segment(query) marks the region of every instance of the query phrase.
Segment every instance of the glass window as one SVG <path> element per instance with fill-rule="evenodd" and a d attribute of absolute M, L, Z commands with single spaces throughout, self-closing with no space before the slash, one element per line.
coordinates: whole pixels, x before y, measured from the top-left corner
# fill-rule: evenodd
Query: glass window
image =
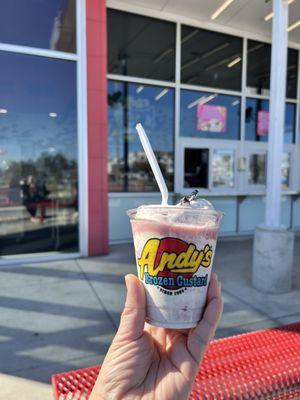
<path fill-rule="evenodd" d="M 222 89 L 241 90 L 242 55 L 242 39 L 237 37 L 220 33 L 187 26 L 182 26 L 181 33 L 181 79 L 182 83 L 218 88 Z"/>
<path fill-rule="evenodd" d="M 176 25 L 170 22 L 111 9 L 107 9 L 107 16 L 108 48 L 108 72 L 112 74 L 117 74 L 171 81 L 175 80 L 175 47 Z"/>
<path fill-rule="evenodd" d="M 239 139 L 240 123 L 240 97 L 197 91 L 181 90 L 181 111 L 180 136 L 219 139 Z"/>
<path fill-rule="evenodd" d="M 0 255 L 56 251 L 78 251 L 77 141 L 76 88 L 76 62 L 40 57 L 0 52 L 0 214 Z"/>
<path fill-rule="evenodd" d="M 174 135 L 174 90 L 158 86 L 143 85 L 124 82 L 108 81 L 108 99 L 109 135 L 108 139 L 109 151 L 108 173 L 109 177 L 109 189 L 113 192 L 147 192 L 152 191 L 157 192 L 158 188 L 136 131 L 135 126 L 138 122 L 142 123 L 146 131 L 157 158 L 169 190 L 173 191 Z"/>
<path fill-rule="evenodd" d="M 213 187 L 226 188 L 234 188 L 234 160 L 235 154 L 234 150 L 230 149 L 213 149 L 212 166 L 212 181 Z"/>
<path fill-rule="evenodd" d="M 249 156 L 248 182 L 249 185 L 266 185 L 266 162 L 267 158 L 266 154 L 256 154 L 254 153 Z M 282 189 L 288 189 L 290 185 L 290 153 L 284 152 L 282 157 L 281 168 L 281 177 Z"/>
<path fill-rule="evenodd" d="M 50 49 L 74 53 L 76 52 L 76 0 L 25 0 L 0 0 L 0 42 L 4 43 Z"/>
<path fill-rule="evenodd" d="M 245 118 L 246 124 L 245 135 L 245 139 L 248 140 L 260 142 L 267 142 L 268 138 L 269 124 L 269 102 L 270 101 L 266 100 L 247 98 L 246 101 L 246 114 Z M 294 142 L 295 132 L 295 118 L 296 108 L 295 104 L 291 103 L 286 103 L 285 114 L 284 139 L 284 143 L 290 144 Z"/>
<path fill-rule="evenodd" d="M 294 49 L 288 49 L 288 58 L 287 77 L 286 98 L 292 98 L 296 99 L 297 97 L 297 92 L 298 70 L 298 51 Z"/>
<path fill-rule="evenodd" d="M 271 60 L 271 45 L 266 43 L 259 42 L 251 40 L 248 40 L 247 53 L 247 91 L 251 94 L 255 94 L 270 95 L 270 82 Z M 293 49 L 288 49 L 287 74 L 287 79 L 286 96 L 289 98 L 297 98 L 297 85 L 298 63 L 298 51 Z"/>
<path fill-rule="evenodd" d="M 264 43 L 251 40 L 248 40 L 247 53 L 247 89 L 248 93 L 254 94 L 258 94 L 269 95 L 270 81 L 271 55 L 271 45 Z"/>
<path fill-rule="evenodd" d="M 186 148 L 184 154 L 184 188 L 208 188 L 208 180 L 209 158 L 209 149 Z"/>
<path fill-rule="evenodd" d="M 281 175 L 282 177 L 281 181 L 282 185 L 282 189 L 288 189 L 290 185 L 290 153 L 284 152 L 282 157 L 281 170 Z"/>
<path fill-rule="evenodd" d="M 290 144 L 294 143 L 295 139 L 295 131 L 296 111 L 296 104 L 290 103 L 286 103 L 285 114 L 284 138 L 284 140 L 285 144 Z"/>
<path fill-rule="evenodd" d="M 248 185 L 265 185 L 266 183 L 266 154 L 251 154 L 249 157 L 248 179 Z"/>

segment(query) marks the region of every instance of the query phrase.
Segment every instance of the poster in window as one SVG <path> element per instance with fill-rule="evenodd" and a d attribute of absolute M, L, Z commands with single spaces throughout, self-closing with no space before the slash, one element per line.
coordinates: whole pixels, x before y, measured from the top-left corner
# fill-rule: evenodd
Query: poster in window
<path fill-rule="evenodd" d="M 226 132 L 226 125 L 227 111 L 226 107 L 220 106 L 211 105 L 203 104 L 199 104 L 197 107 L 197 130 L 211 132 Z"/>
<path fill-rule="evenodd" d="M 259 112 L 258 110 L 257 123 L 257 135 L 260 136 L 265 136 L 268 134 L 269 126 L 269 113 L 268 111 L 260 110 Z"/>

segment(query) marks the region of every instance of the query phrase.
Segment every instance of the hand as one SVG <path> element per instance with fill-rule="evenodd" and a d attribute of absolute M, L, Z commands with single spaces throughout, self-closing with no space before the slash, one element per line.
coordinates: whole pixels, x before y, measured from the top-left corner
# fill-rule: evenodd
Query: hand
<path fill-rule="evenodd" d="M 89 400 L 187 400 L 191 391 L 198 368 L 208 344 L 215 334 L 216 327 L 222 313 L 223 303 L 221 297 L 221 286 L 217 279 L 216 274 L 212 273 L 208 290 L 207 305 L 202 319 L 196 327 L 188 330 L 174 330 L 155 327 L 145 323 L 146 311 L 146 296 L 144 286 L 133 274 L 125 277 L 127 289 L 127 297 L 124 309 L 122 314 L 119 328 L 106 356 Z"/>

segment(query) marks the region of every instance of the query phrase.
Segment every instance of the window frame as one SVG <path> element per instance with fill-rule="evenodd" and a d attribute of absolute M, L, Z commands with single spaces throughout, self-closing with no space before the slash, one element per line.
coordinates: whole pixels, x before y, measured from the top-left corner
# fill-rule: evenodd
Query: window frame
<path fill-rule="evenodd" d="M 79 233 L 79 244 L 78 251 L 73 253 L 58 253 L 54 252 L 48 253 L 39 253 L 32 255 L 26 255 L 21 257 L 11 256 L 6 256 L 0 257 L 0 266 L 3 265 L 28 262 L 39 262 L 75 258 L 88 255 L 88 236 L 86 234 L 88 223 L 88 210 L 86 206 L 88 203 L 88 190 L 87 186 L 88 178 L 88 173 L 87 128 L 87 107 L 86 54 L 86 34 L 85 30 L 86 22 L 86 4 L 85 0 L 76 0 L 76 53 L 69 53 L 56 50 L 46 49 L 28 46 L 9 44 L 0 42 L 0 51 L 12 53 L 28 55 L 72 61 L 76 63 L 76 96 L 78 156 L 78 203 L 80 216 L 78 225 Z"/>
<path fill-rule="evenodd" d="M 121 11 L 135 13 L 141 15 L 177 23 L 176 24 L 175 74 L 175 82 L 161 81 L 130 76 L 126 76 L 111 74 L 107 74 L 107 79 L 125 81 L 144 84 L 159 85 L 175 89 L 175 105 L 174 116 L 175 120 L 174 139 L 174 193 L 181 195 L 186 193 L 187 189 L 183 190 L 182 177 L 183 173 L 182 146 L 183 139 L 187 143 L 191 143 L 188 138 L 184 138 L 180 136 L 180 91 L 183 89 L 187 90 L 200 91 L 237 96 L 241 98 L 240 112 L 240 138 L 236 142 L 230 139 L 226 140 L 226 145 L 223 146 L 222 139 L 201 139 L 201 147 L 208 148 L 216 147 L 221 148 L 232 145 L 230 143 L 237 142 L 233 145 L 236 150 L 235 159 L 235 188 L 229 190 L 219 187 L 217 192 L 212 190 L 208 191 L 204 191 L 204 195 L 222 195 L 226 196 L 239 195 L 244 195 L 248 189 L 245 180 L 245 172 L 239 168 L 245 158 L 245 150 L 251 142 L 245 140 L 245 115 L 246 98 L 269 100 L 270 96 L 247 93 L 247 50 L 248 40 L 254 40 L 270 44 L 271 39 L 247 32 L 242 32 L 221 26 L 206 26 L 205 29 L 236 36 L 242 38 L 243 42 L 242 73 L 242 83 L 240 91 L 229 90 L 181 83 L 181 26 L 186 25 L 196 28 L 203 28 L 202 24 L 188 18 L 182 18 L 179 16 L 173 16 L 150 9 L 142 9 L 137 6 L 131 5 L 115 5 L 112 0 L 108 0 L 107 7 Z M 300 153 L 298 146 L 300 143 L 299 120 L 300 84 L 300 46 L 289 42 L 288 47 L 298 51 L 298 72 L 297 99 L 285 98 L 286 102 L 292 103 L 296 104 L 295 133 L 296 132 L 295 142 L 290 145 L 292 150 L 291 159 L 290 186 L 288 190 L 282 191 L 287 194 L 300 189 L 300 172 L 296 168 L 298 165 L 297 157 L 293 153 Z M 118 192 L 117 196 L 140 195 L 152 196 L 160 192 L 140 193 L 136 192 Z M 116 193 L 110 192 L 108 197 L 115 197 Z M 267 142 L 262 142 L 258 144 L 267 147 Z M 266 192 L 260 189 L 259 193 L 262 195 Z M 192 141 L 197 141 L 197 138 L 191 138 Z M 249 194 L 255 194 L 252 190 Z"/>
<path fill-rule="evenodd" d="M 181 81 L 181 75 L 179 83 L 180 83 L 181 87 L 185 86 L 207 88 L 202 90 L 214 91 L 212 92 L 219 91 L 224 94 L 229 93 L 241 93 L 243 89 L 243 73 L 244 55 L 245 57 L 244 50 L 244 36 L 235 34 L 227 32 L 223 30 L 215 29 L 210 29 L 205 26 L 189 24 L 185 23 L 180 23 L 180 33 L 181 35 L 181 30 L 182 26 L 186 27 L 214 33 L 222 35 L 231 36 L 241 40 L 241 69 L 239 87 L 240 85 L 240 90 L 229 89 L 225 89 L 216 87 L 216 88 L 204 85 L 195 85 L 184 82 Z M 180 34 L 180 54 L 181 56 L 181 42 L 182 38 Z M 181 57 L 180 59 L 180 63 L 178 67 L 181 69 Z"/>
<path fill-rule="evenodd" d="M 149 80 L 148 78 L 147 80 L 140 78 L 140 79 L 128 77 L 128 79 L 122 79 L 118 76 L 120 79 L 116 79 L 113 77 L 111 78 L 109 77 L 114 75 L 107 74 L 107 86 L 110 81 L 116 81 L 121 83 L 125 82 L 130 84 L 134 84 L 138 85 L 141 84 L 146 86 L 168 88 L 173 90 L 173 94 L 174 100 L 173 106 L 174 118 L 175 116 L 175 82 L 168 82 L 171 84 L 166 85 L 164 81 Z M 130 195 L 141 194 L 148 195 L 160 193 L 161 192 L 149 191 L 144 192 L 134 191 L 108 191 L 109 195 Z M 175 190 L 175 180 L 174 176 L 175 172 L 175 134 L 173 140 L 173 144 L 174 144 L 172 153 L 173 155 L 173 191 L 169 192 L 172 194 Z M 109 162 L 109 150 L 108 148 L 107 159 Z M 109 139 L 109 132 L 107 132 L 108 136 Z"/>
<path fill-rule="evenodd" d="M 266 154 L 266 172 L 267 174 L 268 152 L 268 147 L 266 142 L 262 143 L 258 143 L 247 141 L 247 147 L 244 154 L 245 160 L 246 169 L 243 178 L 243 187 L 248 193 L 253 195 L 260 194 L 264 195 L 266 192 L 266 185 L 252 185 L 248 183 L 248 177 L 249 159 L 252 154 Z M 289 153 L 290 159 L 289 182 L 289 186 L 286 188 L 281 188 L 282 195 L 287 195 L 291 192 L 297 191 L 297 182 L 296 175 L 291 172 L 295 171 L 297 166 L 296 147 L 292 144 L 284 144 L 283 149 L 283 153 Z M 298 173 L 299 177 L 299 187 L 300 185 L 300 173 Z"/>
<path fill-rule="evenodd" d="M 68 52 L 26 45 L 21 45 L 10 43 L 0 42 L 0 51 L 15 52 L 13 53 L 32 55 L 63 59 L 68 60 L 79 61 L 81 60 L 82 50 L 83 41 L 86 40 L 86 36 L 82 30 L 85 25 L 86 9 L 84 0 L 75 0 L 75 5 L 76 37 L 76 52 Z"/>
<path fill-rule="evenodd" d="M 147 14 L 139 12 L 132 11 L 129 9 L 114 7 L 112 7 L 107 4 L 106 7 L 106 11 L 107 31 L 108 29 L 108 10 L 111 10 L 119 12 L 123 12 L 125 14 L 132 14 L 138 17 L 142 17 L 147 18 L 154 20 L 161 21 L 162 23 L 167 22 L 165 23 L 173 24 L 175 29 L 174 36 L 175 41 L 174 46 L 174 51 L 175 53 L 173 57 L 174 67 L 174 75 L 172 80 L 166 81 L 160 79 L 141 77 L 134 75 L 113 73 L 109 72 L 109 68 L 107 64 L 107 77 L 111 75 L 112 76 L 116 76 L 126 78 L 128 77 L 129 79 L 133 77 L 136 79 L 146 80 L 158 82 L 168 82 L 175 85 L 176 77 L 176 48 L 177 42 L 176 44 L 177 38 L 177 23 L 171 19 L 159 18 L 151 15 L 151 13 L 147 13 Z M 107 34 L 107 48 L 109 48 L 108 37 L 108 31 Z M 109 60 L 109 54 L 107 49 L 107 63 Z M 113 77 L 109 79 L 114 79 Z"/>
<path fill-rule="evenodd" d="M 220 95 L 236 97 L 238 98 L 240 102 L 239 111 L 240 112 L 238 128 L 238 138 L 236 139 L 222 139 L 222 133 L 221 135 L 221 139 L 217 138 L 200 138 L 203 140 L 210 140 L 215 141 L 213 140 L 222 141 L 240 141 L 242 136 L 242 130 L 241 125 L 242 117 L 241 119 L 242 111 L 242 97 L 240 92 L 228 91 L 229 90 L 222 91 L 218 89 L 219 90 L 209 90 L 206 88 L 198 86 L 186 85 L 187 84 L 182 85 L 181 83 L 179 94 L 181 100 L 181 94 L 183 91 L 185 92 L 189 91 L 194 92 L 198 92 L 205 93 L 210 96 L 211 95 L 215 94 Z M 197 137 L 187 136 L 182 135 L 180 134 L 181 130 L 181 125 L 179 120 L 179 137 L 182 138 L 186 138 L 197 139 Z M 210 104 L 210 102 L 208 102 L 204 104 Z M 179 115 L 181 113 L 180 109 L 179 111 Z"/>
<path fill-rule="evenodd" d="M 246 41 L 246 57 L 245 82 L 245 88 L 247 97 L 253 97 L 269 99 L 270 97 L 270 87 L 262 89 L 264 93 L 259 94 L 259 93 L 254 92 L 258 89 L 255 87 L 248 86 L 248 64 L 249 66 L 248 59 L 248 41 L 253 41 L 259 43 L 263 45 L 272 45 L 271 41 L 264 40 L 255 38 L 251 36 L 247 36 Z M 299 82 L 299 48 L 293 47 L 288 42 L 287 51 L 287 65 L 286 82 L 287 84 L 288 68 L 288 56 L 289 50 L 298 51 L 298 55 L 297 76 L 297 80 L 296 96 L 293 98 L 287 97 L 287 94 L 285 97 L 286 102 L 295 101 L 296 103 L 299 98 L 298 94 Z M 270 60 L 270 70 L 269 72 L 271 76 L 271 57 Z M 270 47 L 270 55 L 272 49 Z M 271 87 L 271 81 L 269 85 Z"/>
<path fill-rule="evenodd" d="M 244 176 L 244 186 L 246 190 L 247 191 L 252 194 L 256 194 L 259 193 L 264 194 L 266 190 L 266 184 L 249 184 L 249 176 L 250 156 L 254 154 L 261 155 L 265 155 L 265 179 L 267 182 L 267 161 L 268 163 L 267 154 L 267 147 L 266 143 L 253 143 L 248 141 L 247 143 L 248 145 L 245 152 L 246 166 L 246 168 Z"/>
<path fill-rule="evenodd" d="M 292 143 L 284 143 L 284 145 L 296 145 L 297 143 L 298 130 L 299 126 L 298 115 L 299 102 L 295 99 L 285 98 L 285 109 L 289 103 L 295 105 L 294 128 L 294 131 L 292 141 Z M 268 109 L 270 105 L 270 97 L 262 95 L 251 95 L 247 93 L 245 96 L 245 109 L 246 111 L 246 107 L 247 99 L 254 100 L 262 100 L 267 101 L 269 102 Z M 244 123 L 245 135 L 245 143 L 255 143 L 266 144 L 268 143 L 268 139 L 264 142 L 259 142 L 252 140 L 247 139 L 246 136 L 246 127 L 245 112 L 244 114 L 241 118 L 242 123 Z M 285 125 L 285 120 L 284 123 Z"/>
<path fill-rule="evenodd" d="M 226 194 L 232 195 L 238 191 L 238 163 L 237 163 L 239 151 L 239 144 L 237 141 L 227 140 L 214 140 L 214 142 L 210 139 L 186 138 L 180 138 L 178 163 L 175 166 L 175 175 L 177 178 L 175 182 L 175 192 L 184 195 L 190 194 L 191 191 L 197 188 L 184 188 L 184 154 L 186 148 L 201 149 L 208 149 L 209 153 L 208 172 L 208 188 L 198 188 L 202 196 Z M 234 150 L 234 184 L 232 188 L 219 188 L 213 186 L 212 164 L 213 152 L 215 150 Z"/>

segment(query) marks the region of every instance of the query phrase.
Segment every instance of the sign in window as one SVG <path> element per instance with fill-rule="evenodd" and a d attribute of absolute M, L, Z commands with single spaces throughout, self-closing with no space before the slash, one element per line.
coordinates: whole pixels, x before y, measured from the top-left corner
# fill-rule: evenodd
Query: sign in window
<path fill-rule="evenodd" d="M 240 135 L 240 98 L 237 96 L 226 95 L 209 92 L 185 90 L 181 90 L 180 95 L 180 136 L 211 139 L 232 140 L 238 140 Z"/>
<path fill-rule="evenodd" d="M 234 150 L 230 149 L 213 149 L 212 168 L 212 181 L 213 187 L 226 188 L 234 188 L 234 158 L 235 154 Z"/>

